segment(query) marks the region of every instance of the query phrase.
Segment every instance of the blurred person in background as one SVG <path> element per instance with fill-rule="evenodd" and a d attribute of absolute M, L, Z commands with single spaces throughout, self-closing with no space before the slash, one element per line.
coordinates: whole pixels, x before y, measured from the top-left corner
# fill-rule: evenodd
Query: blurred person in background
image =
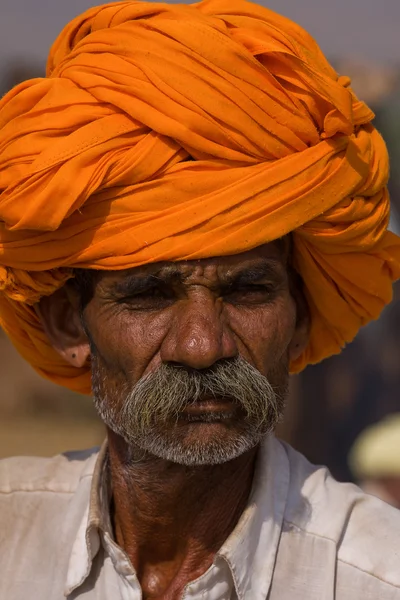
<path fill-rule="evenodd" d="M 400 509 L 400 413 L 390 415 L 378 423 L 367 428 L 358 436 L 349 454 L 349 465 L 354 476 L 363 490 Z"/>
<path fill-rule="evenodd" d="M 283 412 L 290 375 L 337 352 L 392 300 L 392 282 L 400 276 L 400 239 L 389 231 L 388 160 L 385 144 L 372 124 L 373 112 L 353 94 L 348 77 L 336 75 L 309 34 L 286 18 L 244 0 L 206 0 L 193 6 L 122 2 L 92 8 L 65 27 L 50 52 L 46 77 L 27 81 L 10 91 L 0 103 L 0 325 L 24 357 L 41 375 L 72 390 L 91 394 L 108 433 L 101 450 L 71 453 L 50 459 L 12 458 L 0 462 L 0 596 L 11 600 L 81 598 L 255 600 L 400 599 L 398 556 L 400 513 L 354 486 L 337 483 L 324 468 L 316 467 L 273 435 Z"/>

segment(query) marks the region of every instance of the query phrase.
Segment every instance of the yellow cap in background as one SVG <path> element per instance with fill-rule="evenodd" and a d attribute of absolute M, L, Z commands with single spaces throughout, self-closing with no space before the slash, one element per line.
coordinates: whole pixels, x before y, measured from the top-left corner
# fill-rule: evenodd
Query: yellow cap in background
<path fill-rule="evenodd" d="M 396 413 L 390 415 L 381 421 L 367 428 L 359 435 L 350 451 L 348 460 L 350 468 L 354 476 L 359 480 L 364 479 L 400 476 L 400 413 Z"/>

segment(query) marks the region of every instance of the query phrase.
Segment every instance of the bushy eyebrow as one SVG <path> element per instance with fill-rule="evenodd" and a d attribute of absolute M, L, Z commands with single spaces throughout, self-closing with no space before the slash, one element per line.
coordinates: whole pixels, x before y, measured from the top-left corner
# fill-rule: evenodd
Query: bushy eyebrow
<path fill-rule="evenodd" d="M 159 285 L 165 285 L 182 282 L 183 277 L 178 265 L 165 265 L 155 272 L 142 274 L 138 275 L 133 273 L 118 281 L 112 286 L 112 292 L 119 296 L 125 296 L 134 294 L 138 294 L 152 287 Z"/>
<path fill-rule="evenodd" d="M 233 286 L 254 284 L 267 279 L 272 282 L 278 282 L 282 281 L 284 273 L 283 271 L 282 264 L 278 261 L 270 259 L 228 275 L 223 281 L 223 285 Z"/>
<path fill-rule="evenodd" d="M 183 283 L 187 276 L 184 275 L 178 265 L 171 264 L 162 266 L 159 270 L 152 273 L 138 274 L 132 274 L 115 283 L 112 288 L 112 293 L 118 296 L 125 296 L 138 294 L 158 285 L 168 286 L 172 284 Z M 284 277 L 284 270 L 281 262 L 274 259 L 267 259 L 262 262 L 243 268 L 228 272 L 220 281 L 220 287 L 224 289 L 240 286 L 254 284 L 263 280 L 267 279 L 273 283 L 281 283 Z"/>

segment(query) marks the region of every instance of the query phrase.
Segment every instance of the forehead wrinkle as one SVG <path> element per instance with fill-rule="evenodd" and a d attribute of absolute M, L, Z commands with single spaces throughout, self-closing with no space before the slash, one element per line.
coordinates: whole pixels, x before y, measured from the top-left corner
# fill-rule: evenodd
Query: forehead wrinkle
<path fill-rule="evenodd" d="M 140 290 L 158 282 L 166 284 L 173 283 L 183 283 L 192 277 L 196 275 L 196 271 L 200 270 L 202 279 L 215 279 L 223 285 L 231 285 L 238 281 L 247 282 L 256 281 L 266 277 L 276 279 L 283 275 L 284 266 L 280 260 L 273 257 L 251 260 L 247 264 L 227 265 L 217 265 L 214 258 L 208 263 L 206 258 L 198 261 L 188 261 L 164 263 L 153 270 L 133 271 L 127 274 L 123 279 L 116 282 L 113 287 L 117 293 L 128 293 L 136 290 Z M 212 272 L 208 274 L 210 268 Z"/>
<path fill-rule="evenodd" d="M 211 263 L 210 264 L 204 263 L 204 258 L 203 260 L 193 261 L 184 261 L 173 263 L 168 263 L 164 265 L 157 270 L 153 274 L 156 278 L 166 283 L 175 282 L 183 283 L 192 277 L 198 275 L 203 278 L 207 278 L 206 271 L 208 266 L 211 269 L 216 272 L 217 266 Z"/>
<path fill-rule="evenodd" d="M 156 278 L 164 281 L 177 280 L 181 281 L 184 275 L 182 272 L 182 269 L 178 263 L 168 263 L 163 265 L 158 269 L 151 274 L 152 276 Z"/>
<path fill-rule="evenodd" d="M 278 259 L 272 257 L 257 260 L 244 265 L 229 266 L 224 273 L 224 265 L 218 265 L 213 261 L 207 264 L 206 259 L 192 263 L 190 261 L 179 263 L 171 263 L 164 265 L 150 275 L 151 279 L 157 279 L 163 282 L 168 283 L 173 281 L 183 283 L 192 277 L 196 275 L 196 271 L 200 270 L 199 276 L 203 279 L 214 279 L 218 280 L 224 285 L 230 285 L 238 281 L 256 281 L 268 277 L 275 280 L 283 276 L 286 271 L 282 262 Z"/>

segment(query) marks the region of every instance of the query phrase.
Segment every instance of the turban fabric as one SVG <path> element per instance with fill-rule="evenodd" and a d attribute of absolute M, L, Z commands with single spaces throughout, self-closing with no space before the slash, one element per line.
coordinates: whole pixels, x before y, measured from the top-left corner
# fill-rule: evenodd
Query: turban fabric
<path fill-rule="evenodd" d="M 392 297 L 392 281 L 400 276 L 400 240 L 387 230 L 389 215 L 387 150 L 382 139 L 371 123 L 373 112 L 353 94 L 348 77 L 338 77 L 314 41 L 301 27 L 265 8 L 240 0 L 208 0 L 189 6 L 125 0 L 94 8 L 73 20 L 58 37 L 49 55 L 46 77 L 27 81 L 10 91 L 0 104 L 0 323 L 20 352 L 43 376 L 77 391 L 90 392 L 90 365 L 79 370 L 66 363 L 49 344 L 35 311 L 35 302 L 52 293 L 73 276 L 73 268 L 117 270 L 160 261 L 176 261 L 239 253 L 292 233 L 294 266 L 302 278 L 311 317 L 310 344 L 290 368 L 293 373 L 338 351 L 370 320 L 377 317 Z"/>

